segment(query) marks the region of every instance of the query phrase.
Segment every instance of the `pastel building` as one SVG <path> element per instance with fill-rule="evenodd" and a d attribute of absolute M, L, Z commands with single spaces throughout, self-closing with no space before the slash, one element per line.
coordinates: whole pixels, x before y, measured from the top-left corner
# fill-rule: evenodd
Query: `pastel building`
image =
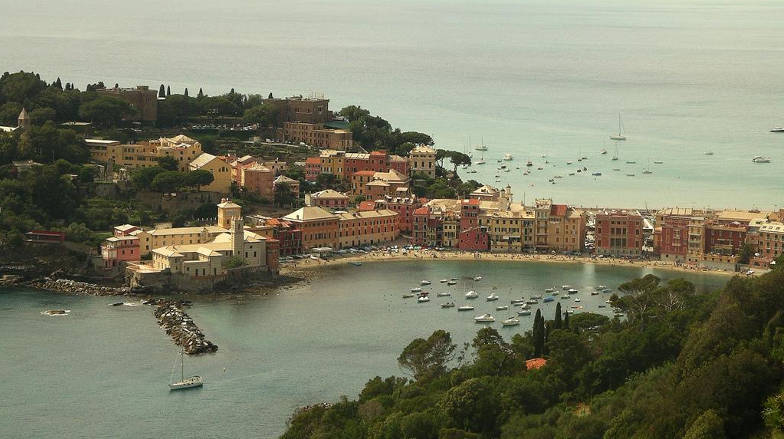
<path fill-rule="evenodd" d="M 230 166 L 227 162 L 220 158 L 208 153 L 203 153 L 189 164 L 189 171 L 204 170 L 212 173 L 214 179 L 210 184 L 201 188 L 202 190 L 226 194 L 230 192 L 232 180 L 232 170 Z"/>
<path fill-rule="evenodd" d="M 642 215 L 637 211 L 613 210 L 603 210 L 596 214 L 596 253 L 615 256 L 636 257 L 641 254 L 643 243 L 643 227 L 644 223 Z"/>
<path fill-rule="evenodd" d="M 310 194 L 305 194 L 305 206 L 311 206 L 322 207 L 322 208 L 335 210 L 336 209 L 345 209 L 348 207 L 349 197 L 341 193 L 331 189 L 328 189 Z"/>
<path fill-rule="evenodd" d="M 425 145 L 418 145 L 410 151 L 409 155 L 410 167 L 410 171 L 413 176 L 419 174 L 427 176 L 429 178 L 435 178 L 436 162 L 435 164 L 436 154 L 436 150 Z"/>

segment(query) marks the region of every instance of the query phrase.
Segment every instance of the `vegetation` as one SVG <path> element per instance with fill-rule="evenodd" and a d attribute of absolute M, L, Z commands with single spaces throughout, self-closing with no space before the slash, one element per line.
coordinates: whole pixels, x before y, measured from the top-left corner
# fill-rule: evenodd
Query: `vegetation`
<path fill-rule="evenodd" d="M 351 105 L 340 110 L 339 114 L 348 120 L 353 139 L 363 147 L 369 150 L 385 149 L 394 154 L 405 155 L 418 144 L 433 145 L 434 141 L 429 135 L 417 132 L 403 132 L 399 129 L 393 129 L 389 122 L 378 116 L 374 116 L 367 110 L 355 105 Z"/>
<path fill-rule="evenodd" d="M 623 321 L 593 314 L 558 315 L 552 320 L 535 317 L 534 330 L 505 341 L 494 328 L 481 328 L 471 344 L 458 353 L 449 333 L 441 330 L 424 339 L 413 340 L 397 360 L 410 377 L 376 377 L 368 381 L 356 400 L 343 399 L 331 405 L 320 405 L 295 412 L 284 438 L 631 438 L 683 437 L 687 438 L 780 437 L 784 434 L 784 388 L 782 382 L 784 348 L 784 267 L 757 278 L 732 278 L 722 291 L 698 294 L 691 283 L 677 279 L 664 284 L 652 275 L 623 284 L 628 295 L 612 298 L 613 305 L 627 311 L 629 318 Z M 548 364 L 538 369 L 526 370 L 525 361 L 542 353 Z"/>

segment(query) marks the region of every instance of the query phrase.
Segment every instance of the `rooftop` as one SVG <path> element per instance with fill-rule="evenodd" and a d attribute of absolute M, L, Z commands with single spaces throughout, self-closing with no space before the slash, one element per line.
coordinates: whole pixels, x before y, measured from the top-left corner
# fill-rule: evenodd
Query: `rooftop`
<path fill-rule="evenodd" d="M 299 209 L 284 216 L 283 219 L 295 221 L 311 221 L 325 219 L 332 219 L 337 218 L 337 216 L 320 207 L 311 206 L 307 206 Z"/>

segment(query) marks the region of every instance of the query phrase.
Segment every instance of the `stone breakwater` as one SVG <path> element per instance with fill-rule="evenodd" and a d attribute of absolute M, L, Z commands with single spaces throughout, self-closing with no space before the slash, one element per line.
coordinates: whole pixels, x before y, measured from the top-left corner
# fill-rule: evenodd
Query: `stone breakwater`
<path fill-rule="evenodd" d="M 211 353 L 217 351 L 218 346 L 205 339 L 204 335 L 187 313 L 185 313 L 181 307 L 181 302 L 159 299 L 154 313 L 159 325 L 165 332 L 171 336 L 175 344 L 183 347 L 185 353 L 190 355 L 206 353 Z"/>
<path fill-rule="evenodd" d="M 105 296 L 130 294 L 132 290 L 128 287 L 113 287 L 84 282 L 77 281 L 66 279 L 57 279 L 43 278 L 30 281 L 24 284 L 25 285 L 34 288 L 78 295 L 84 295 Z"/>

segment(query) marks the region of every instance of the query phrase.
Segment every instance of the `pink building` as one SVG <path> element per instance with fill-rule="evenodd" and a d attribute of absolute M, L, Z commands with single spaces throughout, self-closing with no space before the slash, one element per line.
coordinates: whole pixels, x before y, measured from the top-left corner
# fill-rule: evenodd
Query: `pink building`
<path fill-rule="evenodd" d="M 312 182 L 316 181 L 318 176 L 321 172 L 321 161 L 320 157 L 308 157 L 305 162 L 305 179 Z"/>
<path fill-rule="evenodd" d="M 104 269 L 109 269 L 115 267 L 122 262 L 133 261 L 140 261 L 140 248 L 139 239 L 137 235 L 141 230 L 139 227 L 126 224 L 114 227 L 114 236 L 106 239 L 101 246 L 101 254 L 104 264 Z"/>
<path fill-rule="evenodd" d="M 274 197 L 273 187 L 274 173 L 266 167 L 257 163 L 253 163 L 251 166 L 241 169 L 241 178 L 239 182 L 240 186 L 244 187 L 250 192 L 256 193 L 268 201 L 272 201 Z"/>

